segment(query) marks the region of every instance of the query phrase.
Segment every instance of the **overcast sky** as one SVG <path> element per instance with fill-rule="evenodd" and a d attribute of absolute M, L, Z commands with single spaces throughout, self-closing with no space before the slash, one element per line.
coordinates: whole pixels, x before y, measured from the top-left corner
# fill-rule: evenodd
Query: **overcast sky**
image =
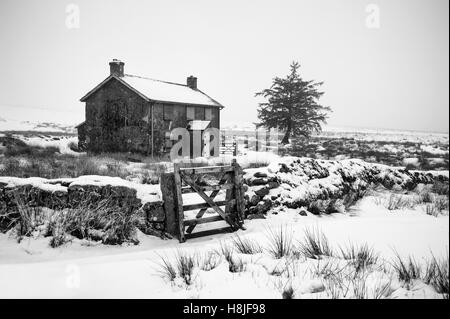
<path fill-rule="evenodd" d="M 108 62 L 114 57 L 125 61 L 125 73 L 184 83 L 188 75 L 198 76 L 198 87 L 226 106 L 221 115 L 224 122 L 248 122 L 256 120 L 257 99 L 254 93 L 270 86 L 273 77 L 287 75 L 292 60 L 300 61 L 303 78 L 325 81 L 323 102 L 334 110 L 329 119 L 330 125 L 448 132 L 449 122 L 449 0 L 333 0 L 257 1 L 229 0 L 223 1 L 203 0 L 96 1 L 0 0 L 0 114 L 26 118 L 30 107 L 54 110 L 54 120 L 62 117 L 75 121 L 83 120 L 84 108 L 79 99 L 109 74 Z M 67 7 L 71 2 L 79 7 L 79 28 L 73 18 L 73 7 Z M 373 7 L 366 7 L 372 3 L 379 8 L 379 28 Z"/>

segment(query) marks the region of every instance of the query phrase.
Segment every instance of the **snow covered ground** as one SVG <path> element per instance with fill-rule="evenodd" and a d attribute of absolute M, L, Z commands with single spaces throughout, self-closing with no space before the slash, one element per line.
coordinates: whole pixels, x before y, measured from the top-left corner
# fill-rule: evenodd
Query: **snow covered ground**
<path fill-rule="evenodd" d="M 235 252 L 233 256 L 245 265 L 243 271 L 230 272 L 228 263 L 223 257 L 214 269 L 207 271 L 195 267 L 192 277 L 192 282 L 189 286 L 180 278 L 170 281 L 164 278 L 160 272 L 161 256 L 171 259 L 178 253 L 205 255 L 231 243 L 235 235 L 254 240 L 265 248 L 269 247 L 269 231 L 276 232 L 282 228 L 291 235 L 295 244 L 303 239 L 305 229 L 319 229 L 327 236 L 334 250 L 352 243 L 361 244 L 366 243 L 381 255 L 378 262 L 362 275 L 364 280 L 359 277 L 351 282 L 352 287 L 345 297 L 352 298 L 364 282 L 364 290 L 368 297 L 411 298 L 443 298 L 430 286 L 417 279 L 407 285 L 397 279 L 390 265 L 396 250 L 401 257 L 414 256 L 420 264 L 433 254 L 436 258 L 447 257 L 449 242 L 449 213 L 435 217 L 427 215 L 422 208 L 389 211 L 378 203 L 377 195 L 365 197 L 350 213 L 321 216 L 301 216 L 298 210 L 290 209 L 274 211 L 265 219 L 246 220 L 247 230 L 193 239 L 181 244 L 174 240 L 165 240 L 140 234 L 141 243 L 136 246 L 106 246 L 85 241 L 75 241 L 55 249 L 48 247 L 48 238 L 24 239 L 20 244 L 5 234 L 0 234 L 0 298 L 22 297 L 27 298 L 249 298 L 279 298 L 288 287 L 292 287 L 295 298 L 330 298 L 334 296 L 331 278 L 324 275 L 327 267 L 340 267 L 348 262 L 338 258 L 324 256 L 321 260 L 298 257 L 273 258 L 268 251 L 252 255 L 246 255 Z"/>

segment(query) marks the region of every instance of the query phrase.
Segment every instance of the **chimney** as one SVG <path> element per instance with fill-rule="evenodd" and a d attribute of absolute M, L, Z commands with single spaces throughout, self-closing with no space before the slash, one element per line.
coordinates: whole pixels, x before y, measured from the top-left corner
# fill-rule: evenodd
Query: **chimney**
<path fill-rule="evenodd" d="M 109 61 L 110 69 L 110 73 L 111 75 L 115 75 L 119 77 L 123 77 L 124 75 L 124 62 L 121 61 L 117 59 L 113 59 L 110 63 Z"/>
<path fill-rule="evenodd" d="M 192 89 L 197 89 L 197 78 L 191 75 L 187 79 L 187 86 Z"/>

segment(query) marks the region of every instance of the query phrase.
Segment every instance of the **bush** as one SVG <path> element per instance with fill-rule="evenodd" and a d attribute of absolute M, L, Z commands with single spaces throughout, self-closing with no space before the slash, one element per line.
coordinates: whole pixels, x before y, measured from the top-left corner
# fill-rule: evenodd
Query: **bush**
<path fill-rule="evenodd" d="M 449 194 L 449 184 L 448 182 L 444 182 L 438 181 L 437 180 L 433 183 L 431 191 L 439 195 L 446 195 L 448 198 Z"/>

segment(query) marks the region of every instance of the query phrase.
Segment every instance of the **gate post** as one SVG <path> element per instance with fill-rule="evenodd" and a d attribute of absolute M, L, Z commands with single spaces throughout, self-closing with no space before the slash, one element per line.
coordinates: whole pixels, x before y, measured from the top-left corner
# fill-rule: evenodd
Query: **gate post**
<path fill-rule="evenodd" d="M 176 210 L 177 210 L 177 206 L 176 191 L 174 175 L 173 173 L 163 173 L 161 176 L 161 182 L 160 184 L 165 213 L 165 226 L 166 232 L 178 238 L 179 236 L 177 217 Z"/>

